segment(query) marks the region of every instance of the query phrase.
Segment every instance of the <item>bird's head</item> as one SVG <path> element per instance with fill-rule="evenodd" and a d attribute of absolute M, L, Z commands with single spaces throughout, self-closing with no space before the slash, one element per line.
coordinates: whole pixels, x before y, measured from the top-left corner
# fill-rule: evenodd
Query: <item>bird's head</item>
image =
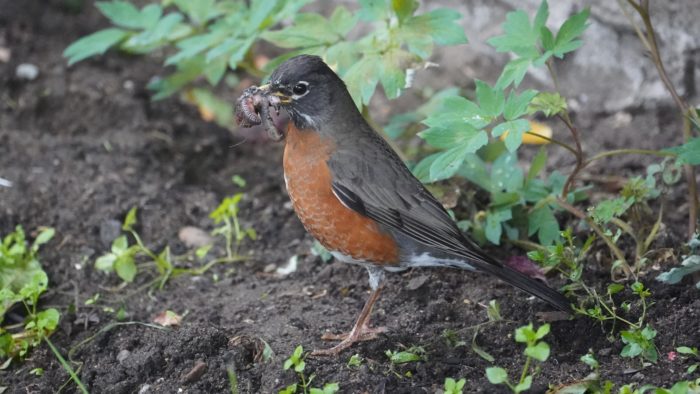
<path fill-rule="evenodd" d="M 320 130 L 328 121 L 334 117 L 335 108 L 352 102 L 344 83 L 331 68 L 326 65 L 319 56 L 301 55 L 289 59 L 283 63 L 272 73 L 268 84 L 259 87 L 271 98 L 271 102 L 278 104 L 288 112 L 291 119 L 297 128 Z"/>

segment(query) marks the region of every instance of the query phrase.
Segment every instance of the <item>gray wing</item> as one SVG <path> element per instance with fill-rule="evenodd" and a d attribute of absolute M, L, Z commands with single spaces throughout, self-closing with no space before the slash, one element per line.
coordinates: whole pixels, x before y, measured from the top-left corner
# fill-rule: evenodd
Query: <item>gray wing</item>
<path fill-rule="evenodd" d="M 389 145 L 372 131 L 362 135 L 353 141 L 347 141 L 355 145 L 348 149 L 339 145 L 328 161 L 333 177 L 333 192 L 345 206 L 373 219 L 392 232 L 397 232 L 426 246 L 445 253 L 461 256 L 483 269 L 482 264 L 501 266 L 498 262 L 485 256 L 476 245 L 462 234 L 444 208 L 409 170 Z"/>

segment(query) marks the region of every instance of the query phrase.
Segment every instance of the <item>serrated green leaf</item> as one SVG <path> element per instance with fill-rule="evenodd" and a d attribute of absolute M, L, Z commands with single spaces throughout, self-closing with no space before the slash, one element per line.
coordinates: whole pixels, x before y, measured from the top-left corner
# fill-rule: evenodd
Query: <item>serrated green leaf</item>
<path fill-rule="evenodd" d="M 522 10 L 509 12 L 506 16 L 506 22 L 502 25 L 505 34 L 489 39 L 487 42 L 495 48 L 499 52 L 513 52 L 522 57 L 529 58 L 533 58 L 538 55 L 537 41 L 539 37 L 539 29 L 535 30 L 531 24 L 528 15 Z"/>
<path fill-rule="evenodd" d="M 503 90 L 512 84 L 517 88 L 524 78 L 532 62 L 531 58 L 518 58 L 512 60 L 507 63 L 497 81 L 495 87 Z"/>
<path fill-rule="evenodd" d="M 399 97 L 402 90 L 406 85 L 406 75 L 404 70 L 402 67 L 405 63 L 408 53 L 399 49 L 395 49 L 385 53 L 382 57 L 380 76 L 380 81 L 383 87 L 385 94 L 388 99 L 393 99 Z"/>
<path fill-rule="evenodd" d="M 506 152 L 499 157 L 493 164 L 491 174 L 491 182 L 493 186 L 491 193 L 494 194 L 498 192 L 516 192 L 523 188 L 524 180 L 523 170 L 518 166 L 517 157 L 515 154 Z"/>
<path fill-rule="evenodd" d="M 358 17 L 352 13 L 346 8 L 343 6 L 337 6 L 329 18 L 330 25 L 339 38 L 343 38 L 354 28 L 357 23 Z"/>
<path fill-rule="evenodd" d="M 533 99 L 538 93 L 536 90 L 528 89 L 519 94 L 515 93 L 515 91 L 511 91 L 505 103 L 503 114 L 505 119 L 509 121 L 514 120 L 526 114 L 527 113 L 527 109 Z"/>
<path fill-rule="evenodd" d="M 132 3 L 125 1 L 112 1 L 110 2 L 97 2 L 95 5 L 100 11 L 104 15 L 115 25 L 126 28 L 131 29 L 148 28 L 157 22 L 160 17 L 162 10 L 159 5 L 153 4 L 144 7 L 143 11 L 139 11 Z"/>
<path fill-rule="evenodd" d="M 504 143 L 509 152 L 515 152 L 522 143 L 523 134 L 530 129 L 530 125 L 528 121 L 524 119 L 516 119 L 516 120 L 504 122 L 494 127 L 492 134 L 495 138 L 507 132 Z"/>
<path fill-rule="evenodd" d="M 548 92 L 539 92 L 532 100 L 527 111 L 530 115 L 541 111 L 545 116 L 550 117 L 566 111 L 568 107 L 565 100 L 558 93 Z"/>
<path fill-rule="evenodd" d="M 533 31 L 540 31 L 541 28 L 545 26 L 549 16 L 549 9 L 547 0 L 543 0 L 540 5 L 537 12 L 533 22 Z"/>
<path fill-rule="evenodd" d="M 491 179 L 484 162 L 477 154 L 467 154 L 462 165 L 458 171 L 459 175 L 467 179 L 478 186 L 487 191 L 492 191 L 492 186 Z"/>
<path fill-rule="evenodd" d="M 545 204 L 531 212 L 528 216 L 528 235 L 531 236 L 537 233 L 540 243 L 544 246 L 549 246 L 559 239 L 560 227 L 558 222 L 555 217 L 551 208 Z"/>
<path fill-rule="evenodd" d="M 72 65 L 80 61 L 92 56 L 104 54 L 110 48 L 116 45 L 129 35 L 128 31 L 116 28 L 108 28 L 94 33 L 84 37 L 73 43 L 64 50 L 63 56 L 68 58 L 68 66 Z"/>
<path fill-rule="evenodd" d="M 334 33 L 334 29 L 322 15 L 314 13 L 300 13 L 295 19 L 295 23 L 285 29 L 273 31 L 263 31 L 260 37 L 282 48 L 288 48 L 311 47 L 315 46 L 333 44 L 338 38 Z"/>
<path fill-rule="evenodd" d="M 480 129 L 488 125 L 490 121 L 481 109 L 477 104 L 460 96 L 452 96 L 444 99 L 438 111 L 433 111 L 430 116 L 422 122 L 430 127 L 455 128 L 462 127 L 465 123 L 474 128 Z"/>
<path fill-rule="evenodd" d="M 681 163 L 692 165 L 700 165 L 700 137 L 692 138 L 682 145 L 666 149 L 664 151 L 672 152 L 678 155 L 678 158 Z"/>
<path fill-rule="evenodd" d="M 441 156 L 441 153 L 434 153 L 424 158 L 417 164 L 412 168 L 413 175 L 423 183 L 430 183 L 434 181 L 430 179 L 430 168 L 436 159 Z"/>
<path fill-rule="evenodd" d="M 488 240 L 492 243 L 496 245 L 500 245 L 500 240 L 502 233 L 502 223 L 511 219 L 512 219 L 512 211 L 509 209 L 502 209 L 495 211 L 489 212 L 486 218 L 485 235 Z"/>
<path fill-rule="evenodd" d="M 171 36 L 180 29 L 185 29 L 189 31 L 190 27 L 180 23 L 184 17 L 179 13 L 174 12 L 168 14 L 157 22 L 155 26 L 140 33 L 132 36 L 122 43 L 121 48 L 129 52 L 142 53 L 148 52 L 163 44 L 165 40 L 169 39 L 175 42 L 175 38 Z"/>
<path fill-rule="evenodd" d="M 493 88 L 484 82 L 476 79 L 476 95 L 479 106 L 484 116 L 494 118 L 499 116 L 503 111 L 505 103 L 505 99 L 504 92 L 499 89 Z"/>
<path fill-rule="evenodd" d="M 372 55 L 374 56 L 365 56 L 351 67 L 344 76 L 345 83 L 357 107 L 361 108 L 363 104 L 367 104 L 373 95 L 379 80 L 378 71 L 381 66 L 381 57 Z"/>
<path fill-rule="evenodd" d="M 478 134 L 484 132 L 467 125 L 465 125 L 459 129 L 453 128 L 431 127 L 419 133 L 419 136 L 432 146 L 441 149 L 450 149 L 462 144 L 467 143 Z"/>
<path fill-rule="evenodd" d="M 488 142 L 488 138 L 485 132 L 482 130 L 475 133 L 458 145 L 440 154 L 433 162 L 430 168 L 430 179 L 433 181 L 450 178 L 455 174 L 460 167 L 468 153 L 474 153 Z"/>
<path fill-rule="evenodd" d="M 555 39 L 551 30 L 544 25 L 541 29 L 541 39 L 543 48 L 547 51 L 552 52 L 549 55 L 550 57 L 555 47 Z M 544 63 L 546 59 L 540 59 L 538 63 Z"/>
<path fill-rule="evenodd" d="M 601 224 L 608 223 L 612 218 L 621 216 L 631 207 L 634 202 L 634 198 L 631 197 L 627 198 L 619 197 L 615 199 L 600 201 L 593 209 L 591 213 L 592 218 L 597 222 Z"/>
<path fill-rule="evenodd" d="M 439 8 L 423 14 L 412 17 L 406 20 L 402 27 L 402 33 L 408 36 L 407 38 L 426 36 L 430 36 L 437 45 L 454 45 L 467 43 L 467 38 L 462 27 L 457 22 L 462 16 L 457 12 L 453 10 L 445 8 Z"/>
<path fill-rule="evenodd" d="M 575 39 L 578 37 L 584 32 L 587 27 L 587 22 L 590 12 L 588 7 L 580 12 L 569 17 L 560 28 L 556 36 L 553 50 L 555 56 L 562 57 L 566 53 L 573 51 L 581 45 L 581 41 Z"/>
<path fill-rule="evenodd" d="M 508 381 L 508 377 L 507 373 L 504 368 L 498 367 L 490 367 L 486 369 L 486 376 L 491 384 L 500 384 L 504 383 Z"/>
<path fill-rule="evenodd" d="M 391 6 L 394 12 L 398 18 L 400 23 L 412 16 L 415 11 L 419 5 L 418 1 L 414 0 L 391 0 Z"/>
<path fill-rule="evenodd" d="M 361 8 L 359 13 L 360 19 L 368 21 L 374 21 L 386 19 L 389 17 L 390 10 L 388 0 L 359 0 Z"/>

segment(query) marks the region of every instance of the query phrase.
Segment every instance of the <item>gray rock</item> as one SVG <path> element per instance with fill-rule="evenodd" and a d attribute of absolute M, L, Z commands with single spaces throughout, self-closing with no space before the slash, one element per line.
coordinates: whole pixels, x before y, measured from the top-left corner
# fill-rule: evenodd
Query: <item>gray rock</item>
<path fill-rule="evenodd" d="M 37 78 L 39 74 L 39 70 L 37 66 L 33 64 L 27 63 L 22 63 L 17 66 L 15 73 L 16 77 L 20 79 L 31 81 Z"/>

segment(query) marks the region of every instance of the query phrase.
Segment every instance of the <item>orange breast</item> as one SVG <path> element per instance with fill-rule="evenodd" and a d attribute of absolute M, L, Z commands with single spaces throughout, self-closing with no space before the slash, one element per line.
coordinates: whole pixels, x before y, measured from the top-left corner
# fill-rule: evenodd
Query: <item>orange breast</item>
<path fill-rule="evenodd" d="M 380 229 L 374 221 L 344 206 L 333 193 L 331 187 L 331 174 L 327 162 L 333 147 L 332 142 L 322 137 L 315 131 L 297 130 L 290 121 L 287 132 L 283 163 L 287 188 L 294 208 L 305 228 L 328 250 L 342 253 L 355 259 L 369 261 L 379 264 L 393 265 L 399 263 L 399 251 L 393 237 Z"/>

